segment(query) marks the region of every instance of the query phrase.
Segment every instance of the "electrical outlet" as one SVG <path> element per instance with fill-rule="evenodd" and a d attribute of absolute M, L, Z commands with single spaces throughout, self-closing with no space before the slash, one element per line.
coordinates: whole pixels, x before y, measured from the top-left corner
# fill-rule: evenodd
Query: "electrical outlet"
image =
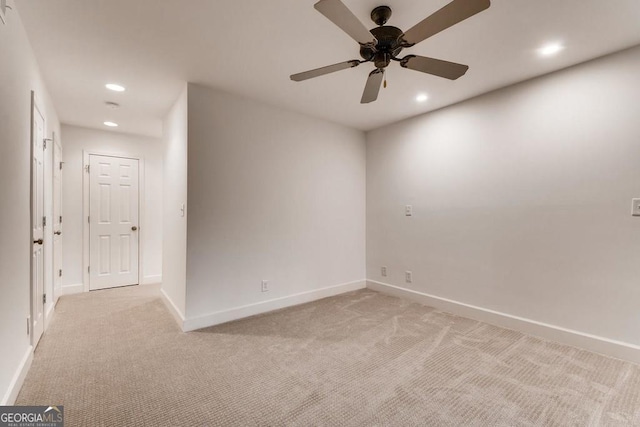
<path fill-rule="evenodd" d="M 413 214 L 413 210 L 412 205 L 406 205 L 405 208 L 405 215 L 409 217 L 411 217 Z"/>
<path fill-rule="evenodd" d="M 640 216 L 640 198 L 634 198 L 636 199 L 632 199 L 632 215 L 635 216 Z"/>
<path fill-rule="evenodd" d="M 405 279 L 406 283 L 412 283 L 412 271 L 406 271 L 405 274 Z"/>
<path fill-rule="evenodd" d="M 261 292 L 268 292 L 269 290 L 269 282 L 266 280 L 262 280 L 261 285 Z"/>
<path fill-rule="evenodd" d="M 381 269 L 381 276 L 383 277 L 387 277 L 387 268 L 386 266 L 382 266 Z"/>

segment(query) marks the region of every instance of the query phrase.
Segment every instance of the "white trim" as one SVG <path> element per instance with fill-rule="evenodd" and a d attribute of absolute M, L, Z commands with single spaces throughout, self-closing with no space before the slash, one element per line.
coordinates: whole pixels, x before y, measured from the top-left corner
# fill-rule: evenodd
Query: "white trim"
<path fill-rule="evenodd" d="M 81 293 L 85 292 L 83 283 L 78 284 L 68 285 L 63 285 L 61 289 L 61 294 L 64 295 L 69 295 Z"/>
<path fill-rule="evenodd" d="M 53 282 L 52 286 L 53 292 L 53 303 L 55 307 L 60 296 L 63 295 L 62 286 L 62 279 L 59 275 L 60 281 L 59 280 L 60 286 L 56 289 L 56 270 L 55 259 L 56 255 L 55 246 L 55 240 L 53 227 L 56 222 L 54 209 L 55 203 L 55 192 L 53 187 L 52 190 L 52 204 L 51 208 L 52 216 L 52 225 L 51 229 L 52 233 L 52 254 Z M 60 175 L 60 197 L 59 216 L 63 216 L 62 205 L 63 207 L 63 173 L 59 165 L 55 165 L 55 155 L 56 147 L 58 147 L 60 154 L 60 162 L 63 164 L 62 158 L 63 152 L 60 138 L 57 138 L 55 132 L 53 132 L 52 157 L 53 178 L 57 167 Z M 61 234 L 59 238 L 61 242 L 60 252 L 63 252 L 63 238 Z M 63 222 L 59 224 L 59 231 L 64 232 Z M 62 268 L 63 257 L 63 253 L 59 254 L 61 264 L 59 268 Z M 52 188 L 54 185 L 54 178 L 52 180 Z"/>
<path fill-rule="evenodd" d="M 356 281 L 300 293 L 242 306 L 216 312 L 194 318 L 186 319 L 183 324 L 183 330 L 187 332 L 228 322 L 288 307 L 310 302 L 331 296 L 366 288 L 366 280 Z"/>
<path fill-rule="evenodd" d="M 141 284 L 143 285 L 158 284 L 162 282 L 162 275 L 147 275 L 149 276 L 144 276 Z"/>
<path fill-rule="evenodd" d="M 144 247 L 143 243 L 146 230 L 146 224 L 144 220 L 145 210 L 145 167 L 144 156 L 133 153 L 113 153 L 90 150 L 83 150 L 83 215 L 82 219 L 83 223 L 83 278 L 84 292 L 90 292 L 90 277 L 87 269 L 90 262 L 89 244 L 90 234 L 89 223 L 83 219 L 88 218 L 90 210 L 89 190 L 90 186 L 90 181 L 89 176 L 86 172 L 86 168 L 89 164 L 91 155 L 124 158 L 138 160 L 138 199 L 139 203 L 138 216 L 138 227 L 139 231 L 138 246 L 138 284 L 142 284 L 144 280 L 143 271 L 143 267 Z"/>
<path fill-rule="evenodd" d="M 48 329 L 55 316 L 55 309 L 56 301 L 53 301 L 50 305 L 48 309 L 46 311 L 46 315 L 47 321 L 44 326 L 44 330 L 43 333 L 45 333 Z"/>
<path fill-rule="evenodd" d="M 44 182 L 43 186 L 44 192 L 44 215 L 48 221 L 44 229 L 44 287 L 43 291 L 46 296 L 46 302 L 44 308 L 44 328 L 43 332 L 46 332 L 52 319 L 50 317 L 53 313 L 53 307 L 55 303 L 55 277 L 54 254 L 54 234 L 53 227 L 54 223 L 53 214 L 53 194 L 54 172 L 55 168 L 53 162 L 56 134 L 52 131 L 51 138 L 47 138 L 47 134 L 45 132 L 45 139 L 51 142 L 46 144 L 44 152 Z M 50 268 L 46 268 L 48 264 Z"/>
<path fill-rule="evenodd" d="M 0 406 L 9 406 L 14 405 L 18 395 L 22 387 L 33 360 L 33 347 L 30 345 L 27 350 L 13 377 L 3 398 L 0 402 Z"/>
<path fill-rule="evenodd" d="M 183 330 L 183 327 L 185 319 L 184 316 L 164 290 L 165 289 L 160 289 L 161 297 L 167 308 L 177 322 L 180 329 Z"/>
<path fill-rule="evenodd" d="M 457 315 L 537 336 L 549 340 L 564 344 L 589 350 L 598 353 L 640 364 L 640 346 L 554 325 L 475 306 L 468 304 L 376 281 L 367 280 L 367 288 L 398 297 L 412 300 L 431 307 Z"/>

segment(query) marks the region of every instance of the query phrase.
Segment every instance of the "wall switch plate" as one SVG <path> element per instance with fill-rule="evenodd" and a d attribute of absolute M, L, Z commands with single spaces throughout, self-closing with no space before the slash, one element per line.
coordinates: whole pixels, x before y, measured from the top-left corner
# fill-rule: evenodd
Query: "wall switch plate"
<path fill-rule="evenodd" d="M 261 285 L 261 292 L 268 292 L 269 290 L 269 282 L 266 280 L 262 280 Z"/>
<path fill-rule="evenodd" d="M 412 283 L 412 271 L 406 271 L 405 274 L 405 282 L 408 283 Z"/>
<path fill-rule="evenodd" d="M 405 208 L 405 215 L 409 217 L 413 215 L 413 210 L 412 205 L 406 205 Z"/>
<path fill-rule="evenodd" d="M 381 276 L 383 277 L 387 277 L 387 268 L 386 266 L 382 266 L 381 269 Z"/>
<path fill-rule="evenodd" d="M 640 198 L 636 198 L 632 199 L 632 215 L 635 216 L 640 216 Z"/>

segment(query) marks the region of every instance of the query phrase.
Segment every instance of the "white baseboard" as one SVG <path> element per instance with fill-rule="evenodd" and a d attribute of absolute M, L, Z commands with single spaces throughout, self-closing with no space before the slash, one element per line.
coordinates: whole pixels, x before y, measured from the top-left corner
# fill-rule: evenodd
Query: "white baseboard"
<path fill-rule="evenodd" d="M 181 330 L 184 330 L 184 323 L 185 319 L 184 316 L 171 299 L 165 292 L 164 289 L 160 289 L 162 299 L 169 311 L 172 315 L 178 324 Z"/>
<path fill-rule="evenodd" d="M 81 282 L 80 284 L 68 285 L 63 285 L 61 289 L 62 295 L 70 295 L 84 292 L 84 286 Z"/>
<path fill-rule="evenodd" d="M 519 331 L 553 341 L 640 364 L 640 346 L 557 326 L 479 307 L 448 299 L 435 296 L 375 281 L 367 280 L 367 287 L 373 290 L 398 297 L 412 300 L 431 307 L 454 314 L 502 327 Z"/>
<path fill-rule="evenodd" d="M 184 331 L 191 331 L 220 324 L 247 317 L 272 311 L 313 301 L 332 296 L 365 288 L 367 283 L 364 279 L 360 281 L 352 282 L 287 296 L 216 312 L 209 314 L 185 320 L 183 326 Z"/>
<path fill-rule="evenodd" d="M 33 359 L 33 347 L 29 346 L 10 383 L 7 391 L 3 398 L 0 402 L 0 406 L 9 406 L 14 405 L 32 363 Z"/>
<path fill-rule="evenodd" d="M 147 276 L 143 277 L 142 285 L 157 284 L 161 283 L 162 281 L 162 275 L 151 275 Z"/>

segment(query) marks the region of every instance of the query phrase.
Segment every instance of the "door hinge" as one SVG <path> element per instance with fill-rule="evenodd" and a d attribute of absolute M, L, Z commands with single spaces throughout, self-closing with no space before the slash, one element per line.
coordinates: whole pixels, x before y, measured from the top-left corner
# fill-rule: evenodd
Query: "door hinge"
<path fill-rule="evenodd" d="M 63 168 L 63 162 L 59 162 L 59 169 L 62 170 Z"/>
<path fill-rule="evenodd" d="M 90 173 L 90 165 L 86 165 L 85 170 L 86 168 L 86 173 Z"/>
<path fill-rule="evenodd" d="M 63 221 L 63 217 L 61 215 L 59 218 L 59 222 L 61 225 Z"/>
<path fill-rule="evenodd" d="M 90 223 L 90 216 L 88 216 L 88 223 Z"/>
<path fill-rule="evenodd" d="M 61 269 L 59 269 L 59 277 L 62 277 L 63 273 L 63 270 Z"/>
<path fill-rule="evenodd" d="M 42 221 L 43 227 L 46 227 L 47 224 L 46 217 L 47 216 L 43 217 L 43 223 Z"/>
<path fill-rule="evenodd" d="M 90 266 L 88 266 L 88 267 L 87 270 L 88 268 L 88 273 L 90 273 Z"/>
<path fill-rule="evenodd" d="M 27 317 L 27 335 L 30 335 L 30 319 L 31 318 Z"/>
<path fill-rule="evenodd" d="M 47 297 L 46 299 L 47 295 L 45 294 L 43 294 L 43 304 L 46 304 L 47 300 Z"/>

